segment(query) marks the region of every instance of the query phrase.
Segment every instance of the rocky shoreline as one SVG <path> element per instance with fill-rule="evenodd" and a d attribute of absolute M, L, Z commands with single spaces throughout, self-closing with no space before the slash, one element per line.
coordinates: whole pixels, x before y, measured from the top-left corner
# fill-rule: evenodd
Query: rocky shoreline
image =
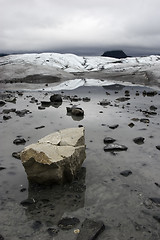
<path fill-rule="evenodd" d="M 124 240 L 133 239 L 158 240 L 160 236 L 160 180 L 159 173 L 160 169 L 159 160 L 160 149 L 159 136 L 160 125 L 159 120 L 160 110 L 159 105 L 160 91 L 148 87 L 138 86 L 126 86 L 115 84 L 111 86 L 97 87 L 81 87 L 71 91 L 67 90 L 54 92 L 62 96 L 62 103 L 57 105 L 50 104 L 50 98 L 53 92 L 25 91 L 21 90 L 8 92 L 7 90 L 0 93 L 0 122 L 1 126 L 0 165 L 0 209 L 1 213 L 0 224 L 0 239 L 12 240 L 23 239 L 53 239 L 58 240 L 68 239 L 72 240 L 79 239 L 87 228 L 91 239 L 96 236 L 100 239 Z M 72 183 L 61 186 L 54 185 L 45 187 L 34 185 L 29 185 L 23 167 L 19 158 L 19 154 L 25 146 L 33 143 L 52 132 L 71 127 L 79 127 L 84 126 L 86 130 L 86 159 L 80 172 Z M 74 114 L 76 107 L 81 113 L 83 110 L 83 115 Z M 95 221 L 99 227 L 96 232 L 94 227 Z M 36 83 L 33 88 L 37 87 Z"/>

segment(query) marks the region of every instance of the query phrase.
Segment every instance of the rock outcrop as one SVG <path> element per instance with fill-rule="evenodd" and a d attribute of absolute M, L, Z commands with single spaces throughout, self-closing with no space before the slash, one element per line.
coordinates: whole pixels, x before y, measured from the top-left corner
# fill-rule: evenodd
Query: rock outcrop
<path fill-rule="evenodd" d="M 122 58 L 127 58 L 127 55 L 121 50 L 114 50 L 112 51 L 108 51 L 104 52 L 102 56 L 107 57 L 111 57 L 119 59 Z"/>
<path fill-rule="evenodd" d="M 32 144 L 24 148 L 20 155 L 21 157 L 22 163 L 28 176 L 28 180 L 32 182 L 36 182 L 40 184 L 49 184 L 56 183 L 60 184 L 69 181 L 73 180 L 77 172 L 80 168 L 86 156 L 85 153 L 85 147 L 84 128 L 82 127 L 80 128 L 70 128 L 59 131 L 46 136 L 38 141 L 38 143 Z"/>

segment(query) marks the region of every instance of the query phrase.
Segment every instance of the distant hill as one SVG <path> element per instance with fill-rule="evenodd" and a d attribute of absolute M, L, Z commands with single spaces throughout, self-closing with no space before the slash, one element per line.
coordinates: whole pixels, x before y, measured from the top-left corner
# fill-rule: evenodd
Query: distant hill
<path fill-rule="evenodd" d="M 0 57 L 3 57 L 9 55 L 9 54 L 0 53 Z"/>
<path fill-rule="evenodd" d="M 127 58 L 128 56 L 121 50 L 115 50 L 111 51 L 105 51 L 102 56 L 107 57 L 111 57 L 120 59 L 121 58 Z"/>

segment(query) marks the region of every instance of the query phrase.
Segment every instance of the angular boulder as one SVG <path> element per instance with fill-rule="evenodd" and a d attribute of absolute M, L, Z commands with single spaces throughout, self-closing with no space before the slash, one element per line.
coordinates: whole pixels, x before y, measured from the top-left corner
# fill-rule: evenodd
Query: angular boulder
<path fill-rule="evenodd" d="M 83 127 L 79 128 L 70 128 L 59 131 L 46 136 L 38 141 L 38 143 L 32 144 L 24 148 L 20 155 L 22 163 L 28 176 L 28 180 L 32 182 L 36 182 L 40 184 L 49 184 L 56 183 L 60 184 L 69 181 L 73 180 L 77 172 L 80 168 L 86 156 L 85 153 L 85 145 L 84 128 Z"/>

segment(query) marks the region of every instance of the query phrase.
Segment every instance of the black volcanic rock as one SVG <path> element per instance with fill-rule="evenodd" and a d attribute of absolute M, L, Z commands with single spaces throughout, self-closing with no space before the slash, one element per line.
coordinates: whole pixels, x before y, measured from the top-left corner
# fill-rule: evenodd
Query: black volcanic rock
<path fill-rule="evenodd" d="M 111 57 L 120 59 L 121 58 L 125 58 L 128 56 L 121 50 L 114 50 L 112 51 L 108 51 L 104 52 L 102 56 L 107 57 Z"/>

